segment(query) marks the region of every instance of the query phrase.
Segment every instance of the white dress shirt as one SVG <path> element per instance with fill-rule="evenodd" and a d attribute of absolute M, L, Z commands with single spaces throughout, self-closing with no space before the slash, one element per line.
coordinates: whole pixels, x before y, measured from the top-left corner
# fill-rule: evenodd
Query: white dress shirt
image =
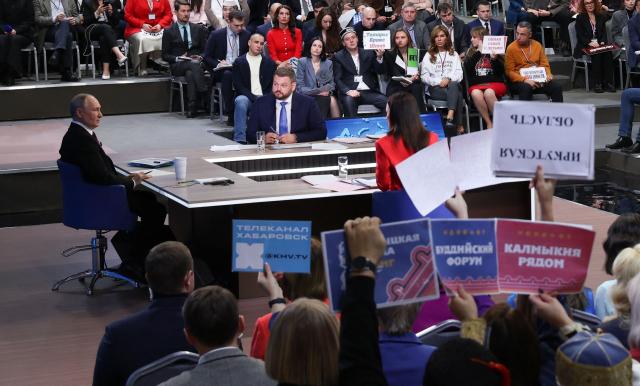
<path fill-rule="evenodd" d="M 280 102 L 287 102 L 286 106 L 287 124 L 288 132 L 291 133 L 291 114 L 292 102 L 292 98 L 293 92 L 287 99 L 283 100 L 276 99 L 276 121 L 275 132 L 279 134 L 280 120 L 280 111 L 282 107 Z"/>

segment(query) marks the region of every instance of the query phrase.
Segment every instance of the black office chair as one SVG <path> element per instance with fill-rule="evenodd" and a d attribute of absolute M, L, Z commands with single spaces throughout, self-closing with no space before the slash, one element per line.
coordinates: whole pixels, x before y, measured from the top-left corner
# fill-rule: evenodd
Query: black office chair
<path fill-rule="evenodd" d="M 449 319 L 427 328 L 421 331 L 416 334 L 418 338 L 423 344 L 438 347 L 447 342 L 453 339 L 460 337 L 461 323 L 459 320 Z"/>
<path fill-rule="evenodd" d="M 127 380 L 126 386 L 154 386 L 178 375 L 185 371 L 193 369 L 197 364 L 199 359 L 199 355 L 188 351 L 180 351 L 168 355 L 138 369 L 131 374 Z"/>
<path fill-rule="evenodd" d="M 90 245 L 75 246 L 62 252 L 63 256 L 67 257 L 81 251 L 92 250 L 92 268 L 69 276 L 55 283 L 51 291 L 57 291 L 62 284 L 79 279 L 82 283 L 87 277 L 92 279 L 86 291 L 87 295 L 92 295 L 97 280 L 102 277 L 109 277 L 125 281 L 136 287 L 141 287 L 138 282 L 106 267 L 105 258 L 107 247 L 107 238 L 103 235 L 112 230 L 133 230 L 137 220 L 137 216 L 129 210 L 125 187 L 121 185 L 97 185 L 84 182 L 79 166 L 57 160 L 62 183 L 63 197 L 63 224 L 76 229 L 96 230 L 96 236 L 92 238 Z"/>

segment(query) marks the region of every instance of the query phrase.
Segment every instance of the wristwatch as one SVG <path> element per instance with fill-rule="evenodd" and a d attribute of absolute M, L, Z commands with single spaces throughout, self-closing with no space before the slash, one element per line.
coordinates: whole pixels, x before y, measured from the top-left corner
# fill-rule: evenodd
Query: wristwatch
<path fill-rule="evenodd" d="M 367 258 L 362 256 L 359 256 L 352 259 L 350 263 L 350 272 L 361 272 L 367 270 L 371 271 L 375 274 L 377 271 L 377 266 Z"/>

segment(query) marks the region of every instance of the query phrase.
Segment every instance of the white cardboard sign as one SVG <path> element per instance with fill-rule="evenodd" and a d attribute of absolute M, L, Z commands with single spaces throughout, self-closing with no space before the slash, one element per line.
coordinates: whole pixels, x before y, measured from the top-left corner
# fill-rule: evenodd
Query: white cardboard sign
<path fill-rule="evenodd" d="M 391 42 L 390 31 L 386 30 L 380 30 L 378 31 L 363 31 L 363 47 L 365 50 L 384 49 L 391 49 Z"/>
<path fill-rule="evenodd" d="M 491 54 L 493 53 L 498 54 L 505 54 L 506 49 L 507 37 L 505 36 L 497 36 L 485 35 L 483 38 L 481 54 Z"/>
<path fill-rule="evenodd" d="M 521 68 L 519 71 L 522 76 L 534 81 L 543 83 L 547 81 L 547 76 L 545 68 L 537 66 L 531 66 L 533 67 Z"/>

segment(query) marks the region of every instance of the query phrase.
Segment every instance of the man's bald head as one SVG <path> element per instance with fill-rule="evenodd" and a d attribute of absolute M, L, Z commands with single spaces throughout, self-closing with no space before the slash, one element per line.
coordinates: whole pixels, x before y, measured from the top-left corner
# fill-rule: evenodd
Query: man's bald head
<path fill-rule="evenodd" d="M 370 7 L 365 7 L 362 13 L 362 23 L 363 27 L 368 28 L 368 29 L 373 28 L 374 25 L 376 20 L 376 11 L 374 8 Z"/>
<path fill-rule="evenodd" d="M 283 4 L 275 2 L 277 3 L 273 3 L 270 8 L 270 15 L 272 16 L 272 20 L 275 19 L 275 13 L 277 10 L 277 9 Z"/>

